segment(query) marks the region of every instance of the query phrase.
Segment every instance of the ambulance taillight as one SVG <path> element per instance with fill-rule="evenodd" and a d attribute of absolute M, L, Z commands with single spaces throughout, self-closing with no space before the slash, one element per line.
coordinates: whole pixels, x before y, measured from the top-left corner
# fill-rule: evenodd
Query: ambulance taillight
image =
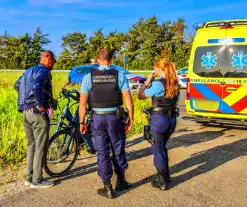
<path fill-rule="evenodd" d="M 190 100 L 190 84 L 189 84 L 190 82 L 190 78 L 185 79 L 187 80 L 186 94 L 186 100 Z"/>

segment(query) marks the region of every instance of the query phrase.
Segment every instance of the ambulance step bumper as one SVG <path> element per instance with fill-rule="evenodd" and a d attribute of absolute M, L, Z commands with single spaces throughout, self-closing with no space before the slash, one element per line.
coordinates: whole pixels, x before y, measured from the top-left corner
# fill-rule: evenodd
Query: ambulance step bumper
<path fill-rule="evenodd" d="M 247 120 L 243 120 L 229 119 L 224 119 L 205 117 L 188 116 L 185 116 L 181 118 L 184 120 L 188 120 L 195 121 L 199 123 L 206 123 L 223 124 L 227 125 L 242 126 L 247 127 Z"/>

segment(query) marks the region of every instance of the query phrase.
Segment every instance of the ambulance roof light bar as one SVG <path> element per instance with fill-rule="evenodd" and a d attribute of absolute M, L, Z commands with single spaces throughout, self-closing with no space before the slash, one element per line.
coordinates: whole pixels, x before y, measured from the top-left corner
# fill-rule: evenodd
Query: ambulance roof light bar
<path fill-rule="evenodd" d="M 210 22 L 206 24 L 206 28 L 215 27 L 221 27 L 223 29 L 230 28 L 234 28 L 234 26 L 247 26 L 247 21 L 229 21 L 225 22 L 211 22 L 210 24 Z"/>
<path fill-rule="evenodd" d="M 195 23 L 193 26 L 195 29 L 196 30 L 203 28 L 220 27 L 222 29 L 231 29 L 235 27 L 233 26 L 247 26 L 247 20 L 234 20 L 232 21 L 225 21 L 211 22 Z"/>

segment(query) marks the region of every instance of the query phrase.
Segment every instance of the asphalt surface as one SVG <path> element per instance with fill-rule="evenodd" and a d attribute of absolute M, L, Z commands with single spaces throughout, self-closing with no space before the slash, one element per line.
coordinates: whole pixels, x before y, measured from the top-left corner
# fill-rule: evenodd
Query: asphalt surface
<path fill-rule="evenodd" d="M 170 166 L 172 177 L 172 182 L 168 191 L 161 191 L 152 188 L 150 182 L 155 172 L 153 165 L 153 157 L 150 150 L 150 145 L 140 136 L 136 136 L 128 139 L 126 149 L 129 162 L 129 167 L 126 176 L 133 185 L 132 189 L 119 195 L 115 200 L 108 200 L 97 195 L 97 190 L 102 184 L 97 174 L 97 165 L 95 157 L 81 158 L 77 161 L 75 166 L 69 175 L 62 178 L 56 179 L 56 186 L 50 189 L 36 190 L 25 188 L 19 192 L 0 201 L 0 206 L 17 207 L 27 206 L 28 207 L 56 206 L 67 207 L 71 206 L 75 207 L 80 206 L 174 206 L 240 206 L 247 207 L 247 135 L 246 130 L 235 128 L 202 125 L 191 121 L 182 120 L 181 117 L 186 115 L 183 103 L 183 100 L 179 103 L 181 112 L 176 131 L 168 143 Z M 115 185 L 116 178 L 113 176 L 113 185 Z"/>

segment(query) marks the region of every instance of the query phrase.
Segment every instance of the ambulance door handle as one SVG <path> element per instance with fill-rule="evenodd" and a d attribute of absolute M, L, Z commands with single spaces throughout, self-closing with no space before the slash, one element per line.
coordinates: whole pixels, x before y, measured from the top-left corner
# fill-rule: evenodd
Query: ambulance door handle
<path fill-rule="evenodd" d="M 226 90 L 228 92 L 238 91 L 237 90 L 237 88 L 231 87 L 227 87 Z"/>

